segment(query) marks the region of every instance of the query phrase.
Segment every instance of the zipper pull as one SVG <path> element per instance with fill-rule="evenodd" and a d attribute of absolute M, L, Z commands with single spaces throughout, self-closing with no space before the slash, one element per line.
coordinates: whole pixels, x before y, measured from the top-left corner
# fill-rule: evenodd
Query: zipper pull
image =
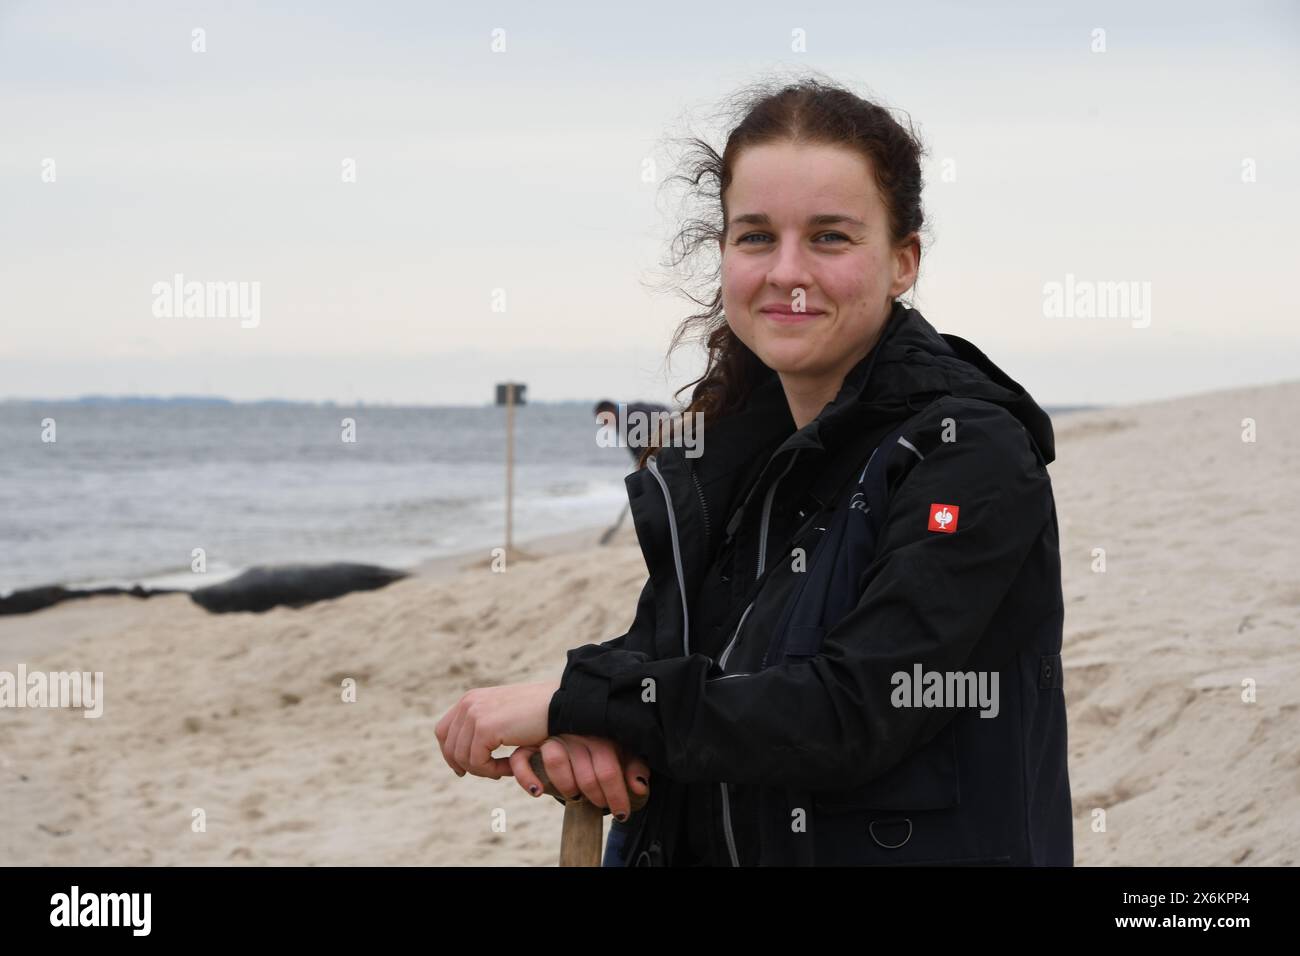
<path fill-rule="evenodd" d="M 661 843 L 656 839 L 650 843 L 647 849 L 641 851 L 633 865 L 637 867 L 647 866 L 648 867 L 656 867 L 665 865 Z"/>

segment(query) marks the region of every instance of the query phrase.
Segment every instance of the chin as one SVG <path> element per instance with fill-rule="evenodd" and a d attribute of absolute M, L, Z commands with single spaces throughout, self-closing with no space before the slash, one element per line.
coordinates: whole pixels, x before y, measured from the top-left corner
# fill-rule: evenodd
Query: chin
<path fill-rule="evenodd" d="M 817 369 L 818 364 L 814 355 L 804 349 L 798 349 L 775 347 L 757 353 L 761 361 L 768 367 L 780 374 L 806 374 Z"/>

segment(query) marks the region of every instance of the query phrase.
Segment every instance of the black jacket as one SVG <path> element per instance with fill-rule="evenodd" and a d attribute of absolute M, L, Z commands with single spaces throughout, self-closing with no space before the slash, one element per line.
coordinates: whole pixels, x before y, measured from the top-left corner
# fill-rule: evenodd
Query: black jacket
<path fill-rule="evenodd" d="M 1072 822 L 1060 653 L 1063 615 L 1057 521 L 1047 465 L 1055 458 L 1051 420 L 1027 393 L 968 342 L 936 331 L 918 312 L 896 303 L 877 346 L 847 376 L 838 396 L 806 428 L 795 430 L 778 377 L 770 372 L 740 412 L 704 426 L 703 455 L 691 459 L 684 448 L 666 448 L 625 480 L 649 577 L 626 635 L 572 650 L 550 709 L 548 732 L 609 736 L 652 767 L 651 800 L 612 835 L 610 856 L 627 863 L 673 864 L 681 859 L 680 810 L 689 784 L 715 783 L 718 841 L 732 864 L 870 864 L 950 862 L 1073 865 Z M 901 426 L 901 439 L 880 447 L 889 502 L 869 555 L 836 552 L 832 561 L 854 569 L 854 595 L 808 646 L 790 627 L 789 614 L 805 570 L 797 555 L 812 553 L 876 444 Z M 728 548 L 734 599 L 724 655 L 700 653 L 699 623 L 692 618 L 704 580 Z M 903 680 L 932 674 L 950 683 L 965 674 L 996 690 L 996 708 L 903 692 Z M 737 846 L 731 814 L 737 803 L 751 808 L 760 846 Z"/>

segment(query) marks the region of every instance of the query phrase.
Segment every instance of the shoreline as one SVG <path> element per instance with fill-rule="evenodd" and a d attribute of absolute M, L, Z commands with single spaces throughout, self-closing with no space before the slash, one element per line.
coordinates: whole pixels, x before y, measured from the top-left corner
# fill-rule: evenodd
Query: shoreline
<path fill-rule="evenodd" d="M 90 596 L 68 600 L 29 613 L 0 615 L 0 670 L 12 671 L 18 662 L 28 662 L 62 650 L 83 639 L 92 639 L 108 627 L 121 628 L 120 618 L 144 620 L 150 604 L 163 605 L 170 601 L 183 601 L 183 606 L 206 618 L 259 619 L 274 614 L 301 614 L 323 606 L 348 601 L 364 594 L 382 595 L 385 591 L 411 581 L 443 584 L 471 571 L 485 568 L 491 560 L 490 550 L 477 549 L 428 559 L 410 570 L 409 577 L 373 592 L 356 591 L 299 608 L 278 607 L 265 612 L 240 612 L 228 615 L 212 615 L 193 602 L 187 592 L 175 591 L 143 599 L 126 594 Z M 598 538 L 607 526 L 599 525 L 539 536 L 514 543 L 515 550 L 528 556 L 515 559 L 515 567 L 566 555 L 579 555 L 598 549 Z M 613 552 L 622 547 L 638 547 L 630 516 L 624 520 L 607 547 Z"/>
<path fill-rule="evenodd" d="M 0 589 L 0 602 L 16 594 L 49 589 L 62 589 L 72 593 L 54 604 L 31 611 L 0 616 L 26 617 L 71 601 L 84 601 L 103 597 L 132 596 L 124 592 L 143 590 L 145 594 L 133 596 L 137 600 L 153 599 L 175 593 L 189 595 L 192 591 L 226 582 L 256 567 L 279 568 L 300 564 L 325 565 L 344 563 L 369 563 L 336 559 L 325 561 L 299 561 L 264 564 L 256 563 L 234 569 L 204 574 L 202 582 L 188 587 L 177 584 L 193 582 L 199 575 L 183 572 L 158 574 L 137 578 L 106 578 L 80 583 L 51 582 L 11 589 Z M 511 545 L 518 561 L 597 546 L 599 537 L 610 525 L 590 525 L 561 532 L 552 532 L 516 541 Z M 410 576 L 441 578 L 450 576 L 491 560 L 491 551 L 503 545 L 489 545 L 426 558 L 407 566 L 375 565 Z M 630 518 L 625 517 L 618 534 L 631 527 Z M 116 589 L 124 594 L 82 593 Z"/>
<path fill-rule="evenodd" d="M 608 524 L 585 526 L 567 531 L 551 533 L 513 542 L 513 550 L 523 554 L 514 561 L 526 561 L 579 552 L 599 546 L 598 538 L 612 523 Z M 503 545 L 494 545 L 428 559 L 410 569 L 410 575 L 425 578 L 440 579 L 454 576 L 460 572 L 476 569 L 490 562 L 492 549 Z M 624 517 L 619 529 L 610 541 L 610 548 L 628 541 L 635 543 L 635 534 L 630 515 Z"/>

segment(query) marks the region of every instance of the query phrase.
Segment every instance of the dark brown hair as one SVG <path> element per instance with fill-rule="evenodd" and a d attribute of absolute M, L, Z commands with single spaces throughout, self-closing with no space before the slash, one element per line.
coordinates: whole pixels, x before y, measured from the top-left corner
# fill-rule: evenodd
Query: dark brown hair
<path fill-rule="evenodd" d="M 809 78 L 775 88 L 770 82 L 747 87 L 730 97 L 724 113 L 741 119 L 732 126 L 721 156 L 702 138 L 688 137 L 681 171 L 665 181 L 685 184 L 690 199 L 702 207 L 702 215 L 687 219 L 672 241 L 669 265 L 675 269 L 704 250 L 717 250 L 726 232 L 725 193 L 732 179 L 737 158 L 746 148 L 778 142 L 843 146 L 857 151 L 869 161 L 888 214 L 892 241 L 899 242 L 923 229 L 921 157 L 925 152 L 909 118 L 906 128 L 885 108 L 833 83 Z M 759 358 L 733 334 L 722 311 L 721 259 L 703 276 L 703 284 L 714 291 L 706 302 L 681 288 L 686 297 L 705 309 L 684 319 L 675 331 L 668 352 L 670 357 L 690 332 L 708 348 L 707 366 L 701 377 L 677 390 L 677 394 L 694 385 L 693 397 L 683 414 L 701 412 L 711 422 L 740 410 L 767 370 Z M 653 444 L 641 453 L 638 468 L 659 448 Z"/>

